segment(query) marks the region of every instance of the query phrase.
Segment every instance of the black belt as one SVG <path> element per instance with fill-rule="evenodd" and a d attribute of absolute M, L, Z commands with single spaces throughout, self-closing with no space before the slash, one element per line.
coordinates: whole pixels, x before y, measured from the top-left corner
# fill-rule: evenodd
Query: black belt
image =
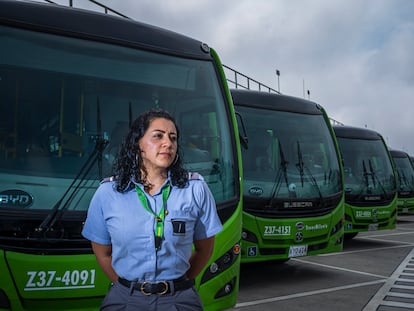
<path fill-rule="evenodd" d="M 194 280 L 190 280 L 185 276 L 180 277 L 180 278 L 170 281 L 146 282 L 142 282 L 142 283 L 134 281 L 130 281 L 123 278 L 119 278 L 118 281 L 120 284 L 133 290 L 138 290 L 145 295 L 149 295 L 156 294 L 161 295 L 168 294 L 172 292 L 172 290 L 176 291 L 185 290 L 191 288 L 194 284 Z M 173 289 L 171 288 L 173 285 Z"/>

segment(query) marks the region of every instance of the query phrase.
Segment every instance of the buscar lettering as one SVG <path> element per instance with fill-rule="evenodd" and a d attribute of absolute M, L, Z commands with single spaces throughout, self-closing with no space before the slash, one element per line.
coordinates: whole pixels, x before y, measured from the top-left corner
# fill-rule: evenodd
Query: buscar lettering
<path fill-rule="evenodd" d="M 284 208 L 302 208 L 313 207 L 313 203 L 311 202 L 284 202 Z"/>

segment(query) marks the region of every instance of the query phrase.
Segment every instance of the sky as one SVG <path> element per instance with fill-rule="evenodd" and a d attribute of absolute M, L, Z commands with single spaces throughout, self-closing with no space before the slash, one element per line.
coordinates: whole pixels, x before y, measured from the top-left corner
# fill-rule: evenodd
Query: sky
<path fill-rule="evenodd" d="M 324 107 L 330 117 L 346 125 L 369 128 L 381 133 L 389 147 L 405 151 L 414 156 L 414 0 L 138 0 L 97 0 L 133 19 L 177 32 L 204 42 L 216 50 L 223 64 L 231 67 L 277 90 L 279 81 L 281 94 L 308 98 Z M 86 0 L 73 0 L 74 6 L 87 7 Z M 68 0 L 54 0 L 58 3 L 68 3 Z M 280 71 L 280 76 L 276 76 L 276 70 Z"/>

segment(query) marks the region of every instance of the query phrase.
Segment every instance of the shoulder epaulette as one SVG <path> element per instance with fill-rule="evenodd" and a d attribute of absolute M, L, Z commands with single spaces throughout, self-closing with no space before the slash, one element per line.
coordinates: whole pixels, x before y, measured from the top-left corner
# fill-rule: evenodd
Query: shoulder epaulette
<path fill-rule="evenodd" d="M 201 179 L 199 174 L 196 172 L 189 172 L 189 179 L 192 180 L 197 179 Z"/>
<path fill-rule="evenodd" d="M 107 182 L 111 182 L 115 180 L 117 178 L 114 176 L 109 176 L 111 177 L 106 177 L 99 182 L 102 184 Z"/>

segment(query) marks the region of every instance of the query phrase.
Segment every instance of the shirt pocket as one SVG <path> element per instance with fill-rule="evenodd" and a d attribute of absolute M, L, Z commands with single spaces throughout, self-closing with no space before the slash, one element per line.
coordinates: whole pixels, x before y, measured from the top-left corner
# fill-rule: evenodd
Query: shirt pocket
<path fill-rule="evenodd" d="M 165 238 L 169 240 L 176 246 L 188 245 L 192 245 L 193 240 L 195 223 L 195 219 L 187 217 L 183 217 L 182 215 L 171 215 L 173 216 L 166 221 L 167 225 L 165 229 Z"/>

